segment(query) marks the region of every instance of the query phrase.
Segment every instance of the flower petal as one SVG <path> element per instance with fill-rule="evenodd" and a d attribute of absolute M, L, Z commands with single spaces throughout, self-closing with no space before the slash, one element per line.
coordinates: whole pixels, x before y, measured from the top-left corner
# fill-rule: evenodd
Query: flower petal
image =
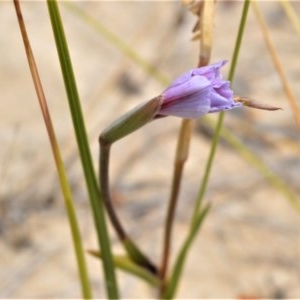
<path fill-rule="evenodd" d="M 220 72 L 220 68 L 224 66 L 227 62 L 225 59 L 214 64 L 207 66 L 199 68 L 193 70 L 193 75 L 199 75 L 204 76 L 209 80 L 213 81 L 215 79 L 222 79 L 222 76 Z"/>
<path fill-rule="evenodd" d="M 210 83 L 205 77 L 201 76 L 194 76 L 189 80 L 181 84 L 167 88 L 162 94 L 164 97 L 163 106 L 178 99 L 180 99 L 186 97 L 210 86 L 211 85 Z"/>
<path fill-rule="evenodd" d="M 232 94 L 230 98 L 224 97 L 216 91 L 213 88 L 212 92 L 209 97 L 211 102 L 211 106 L 209 112 L 209 113 L 218 112 L 234 108 L 234 107 L 238 107 L 243 106 L 239 103 L 234 101 L 232 97 Z"/>
<path fill-rule="evenodd" d="M 172 82 L 172 84 L 161 94 L 162 98 L 162 104 L 159 111 L 157 113 L 156 118 L 169 115 L 185 118 L 197 118 L 205 114 L 222 111 L 241 106 L 241 104 L 234 101 L 233 97 L 233 93 L 230 87 L 230 82 L 222 79 L 222 76 L 220 72 L 221 67 L 225 65 L 226 61 L 224 60 L 217 63 L 207 66 L 191 70 L 192 71 L 187 72 Z"/>
<path fill-rule="evenodd" d="M 211 65 L 193 69 L 183 74 L 173 81 L 172 82 L 169 87 L 170 88 L 177 86 L 184 83 L 189 80 L 193 77 L 197 75 L 204 76 L 208 79 L 210 80 L 216 78 L 221 78 L 220 69 L 223 66 L 228 62 L 225 60 L 223 60 Z"/>
<path fill-rule="evenodd" d="M 167 105 L 163 104 L 161 110 L 159 111 L 159 115 L 170 115 L 179 117 L 192 119 L 197 118 L 209 112 L 210 108 L 210 101 L 209 96 L 211 93 L 211 87 L 208 87 L 186 97 L 172 102 Z"/>
<path fill-rule="evenodd" d="M 221 81 L 219 82 L 213 86 L 214 91 L 223 98 L 227 99 L 228 101 L 232 101 L 233 99 L 233 92 L 230 87 L 230 82 L 228 81 Z"/>
<path fill-rule="evenodd" d="M 187 72 L 181 75 L 181 76 L 174 80 L 172 82 L 168 88 L 168 89 L 179 85 L 184 83 L 190 79 L 192 78 L 193 74 L 193 70 L 191 70 Z"/>

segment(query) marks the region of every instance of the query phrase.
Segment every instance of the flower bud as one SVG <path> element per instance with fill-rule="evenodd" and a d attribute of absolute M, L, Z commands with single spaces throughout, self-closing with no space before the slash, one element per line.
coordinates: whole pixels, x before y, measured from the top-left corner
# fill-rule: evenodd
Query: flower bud
<path fill-rule="evenodd" d="M 230 82 L 222 79 L 220 71 L 221 68 L 227 61 L 220 61 L 220 62 L 207 66 L 190 70 L 190 71 L 182 75 L 171 83 L 171 84 L 162 94 L 162 104 L 157 114 L 156 118 L 170 115 L 190 119 L 194 119 L 202 116 L 208 113 L 219 112 L 242 106 L 242 104 L 234 101 L 233 93 L 230 87 Z"/>

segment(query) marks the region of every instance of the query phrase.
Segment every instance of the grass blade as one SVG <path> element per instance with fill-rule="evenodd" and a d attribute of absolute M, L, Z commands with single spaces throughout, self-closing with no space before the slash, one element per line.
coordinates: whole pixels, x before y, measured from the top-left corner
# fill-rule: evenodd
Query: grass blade
<path fill-rule="evenodd" d="M 92 292 L 88 277 L 88 273 L 79 229 L 72 197 L 70 186 L 67 178 L 65 168 L 61 156 L 50 114 L 40 78 L 33 54 L 27 34 L 21 11 L 20 5 L 18 0 L 15 0 L 14 3 L 16 10 L 23 40 L 29 65 L 36 91 L 46 127 L 50 142 L 59 178 L 59 180 L 63 195 L 67 212 L 68 218 L 72 236 L 81 283 L 82 295 L 84 299 L 92 299 Z"/>
<path fill-rule="evenodd" d="M 216 151 L 220 135 L 221 129 L 222 128 L 225 114 L 224 112 L 221 112 L 218 119 L 209 155 L 206 165 L 205 170 L 200 189 L 198 195 L 194 212 L 193 222 L 195 222 L 201 206 L 207 187 L 212 166 Z M 250 0 L 245 0 L 237 36 L 231 63 L 230 72 L 229 70 L 228 80 L 232 82 L 234 77 L 234 75 L 237 63 L 238 56 L 241 44 L 244 30 L 246 22 L 248 10 L 249 8 Z"/>
<path fill-rule="evenodd" d="M 119 297 L 117 284 L 109 239 L 106 224 L 103 205 L 102 201 L 99 201 L 100 197 L 100 194 L 93 166 L 84 123 L 82 113 L 79 97 L 67 44 L 58 7 L 57 2 L 53 0 L 47 0 L 48 8 L 60 62 L 69 103 L 72 118 L 83 169 L 84 173 L 92 209 L 94 215 L 94 219 L 99 245 L 104 258 L 103 261 L 103 265 L 105 277 L 105 281 L 107 294 L 110 299 L 116 299 Z"/>
<path fill-rule="evenodd" d="M 208 204 L 195 218 L 195 222 L 192 225 L 188 235 L 177 257 L 172 273 L 172 275 L 164 294 L 163 295 L 162 299 L 170 299 L 174 298 L 175 295 L 179 285 L 179 281 L 184 267 L 185 261 L 187 257 L 188 252 L 195 238 L 199 232 L 200 227 L 203 222 L 205 217 L 209 211 L 210 207 Z"/>
<path fill-rule="evenodd" d="M 143 267 L 139 266 L 139 265 L 132 261 L 132 259 L 127 256 L 114 256 L 113 258 L 115 266 L 121 270 L 140 278 L 147 282 L 151 285 L 155 287 L 157 287 L 160 285 L 160 281 L 157 276 L 154 275 Z M 88 250 L 88 253 L 95 257 L 103 259 L 102 254 L 98 251 L 92 250 Z"/>

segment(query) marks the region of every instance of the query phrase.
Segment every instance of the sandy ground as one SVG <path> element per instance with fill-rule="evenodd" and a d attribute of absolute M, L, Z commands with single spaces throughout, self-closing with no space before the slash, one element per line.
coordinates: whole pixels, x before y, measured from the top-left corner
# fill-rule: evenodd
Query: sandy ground
<path fill-rule="evenodd" d="M 31 79 L 12 2 L 0 2 L 0 86 L 0 298 L 80 298 L 80 288 L 68 224 L 51 152 Z M 236 298 L 244 295 L 269 298 L 300 298 L 300 239 L 300 217 L 282 193 L 245 160 L 226 142 L 222 141 L 218 150 L 206 198 L 214 205 L 190 253 L 178 293 L 178 298 Z M 158 260 L 161 252 L 161 237 L 172 172 L 176 141 L 180 120 L 175 118 L 167 118 L 153 123 L 113 146 L 111 174 L 117 209 L 131 235 L 154 260 Z M 236 93 L 252 97 L 283 108 L 279 113 L 241 109 L 226 114 L 225 125 L 235 134 L 299 197 L 299 184 L 300 152 L 299 133 L 252 11 L 250 12 L 233 87 Z M 164 87 L 113 46 L 89 25 L 76 16 L 66 6 L 60 5 L 70 49 L 96 167 L 98 153 L 97 136 L 105 126 L 131 107 L 160 93 Z M 172 79 L 197 64 L 198 44 L 190 42 L 191 32 L 195 19 L 176 2 L 159 2 L 77 2 L 76 4 L 107 26 L 142 56 Z M 27 27 L 71 183 L 85 248 L 95 248 L 97 244 L 83 177 L 79 161 L 46 5 L 41 2 L 25 2 L 22 6 Z M 195 126 L 189 160 L 186 166 L 176 223 L 172 253 L 174 258 L 186 234 L 211 141 L 211 131 L 199 120 Z M 300 60 L 300 41 L 278 2 L 263 2 L 262 6 L 275 44 L 299 105 Z M 242 6 L 239 1 L 229 4 L 221 3 L 217 5 L 212 62 L 222 59 L 230 60 Z M 132 277 L 118 272 L 122 296 L 126 298 L 155 298 L 155 291 Z M 104 297 L 101 266 L 96 259 L 86 256 L 95 298 Z M 115 253 L 123 251 L 112 233 Z M 300 16 L 300 2 L 292 3 Z"/>

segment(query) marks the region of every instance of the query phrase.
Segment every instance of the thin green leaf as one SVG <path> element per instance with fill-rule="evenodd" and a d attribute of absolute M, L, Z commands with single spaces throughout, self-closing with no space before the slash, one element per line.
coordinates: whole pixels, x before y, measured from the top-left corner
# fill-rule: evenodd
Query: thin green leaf
<path fill-rule="evenodd" d="M 172 299 L 175 295 L 179 285 L 179 281 L 182 273 L 187 256 L 189 250 L 195 238 L 199 232 L 200 227 L 204 219 L 209 211 L 210 207 L 209 205 L 206 205 L 199 214 L 195 217 L 195 221 L 192 225 L 188 235 L 179 253 L 175 262 L 174 267 L 172 271 L 170 280 L 164 294 L 162 298 L 165 299 Z"/>
<path fill-rule="evenodd" d="M 189 233 L 188 237 L 182 249 L 179 254 L 175 264 L 171 279 L 164 295 L 164 298 L 170 299 L 174 297 L 175 295 L 182 272 L 184 263 L 189 250 L 191 246 L 198 229 L 208 211 L 208 206 L 202 210 L 201 206 L 207 187 L 210 173 L 215 155 L 223 122 L 225 114 L 224 113 L 220 113 L 215 133 L 213 139 L 209 156 L 207 162 L 204 175 L 199 192 L 195 206 L 194 213 L 191 224 L 191 229 Z M 236 66 L 241 43 L 246 21 L 248 9 L 250 4 L 249 0 L 245 0 L 239 28 L 235 45 L 232 61 L 231 68 L 229 74 L 229 80 L 232 81 L 233 79 Z"/>
<path fill-rule="evenodd" d="M 103 265 L 105 277 L 105 281 L 107 294 L 110 299 L 117 299 L 119 296 L 114 267 L 106 224 L 102 201 L 99 201 L 100 195 L 93 166 L 87 137 L 78 93 L 70 57 L 61 19 L 60 16 L 57 2 L 53 0 L 47 0 L 48 8 L 54 35 L 62 72 L 67 93 L 70 109 L 81 159 L 90 200 L 94 217 L 95 227 L 96 227 L 99 246 L 103 254 Z"/>
<path fill-rule="evenodd" d="M 210 151 L 201 185 L 198 195 L 194 212 L 193 222 L 195 222 L 198 213 L 206 191 L 213 162 L 215 155 L 220 135 L 221 129 L 223 124 L 225 113 L 221 112 L 219 116 L 212 142 Z M 248 10 L 249 8 L 250 0 L 245 0 L 237 36 L 234 49 L 233 56 L 231 61 L 231 65 L 228 77 L 228 80 L 232 82 L 234 77 L 239 52 L 242 40 L 242 38 L 246 22 Z"/>
<path fill-rule="evenodd" d="M 132 261 L 129 257 L 125 256 L 118 256 L 114 255 L 113 258 L 115 266 L 121 270 L 138 277 L 142 279 L 150 284 L 155 287 L 158 287 L 160 284 L 160 280 L 150 272 L 141 267 L 137 264 Z M 89 251 L 87 252 L 96 257 L 103 259 L 102 255 L 99 251 L 91 250 L 87 250 Z"/>
<path fill-rule="evenodd" d="M 72 236 L 81 283 L 82 295 L 84 299 L 92 299 L 92 294 L 91 287 L 89 282 L 88 275 L 81 237 L 73 203 L 73 199 L 69 183 L 67 178 L 66 171 L 61 156 L 50 113 L 48 107 L 47 102 L 36 64 L 29 40 L 27 34 L 25 24 L 23 19 L 19 1 L 15 0 L 14 2 L 17 14 L 21 32 L 29 65 L 36 91 L 49 138 L 55 162 L 63 195 Z"/>

